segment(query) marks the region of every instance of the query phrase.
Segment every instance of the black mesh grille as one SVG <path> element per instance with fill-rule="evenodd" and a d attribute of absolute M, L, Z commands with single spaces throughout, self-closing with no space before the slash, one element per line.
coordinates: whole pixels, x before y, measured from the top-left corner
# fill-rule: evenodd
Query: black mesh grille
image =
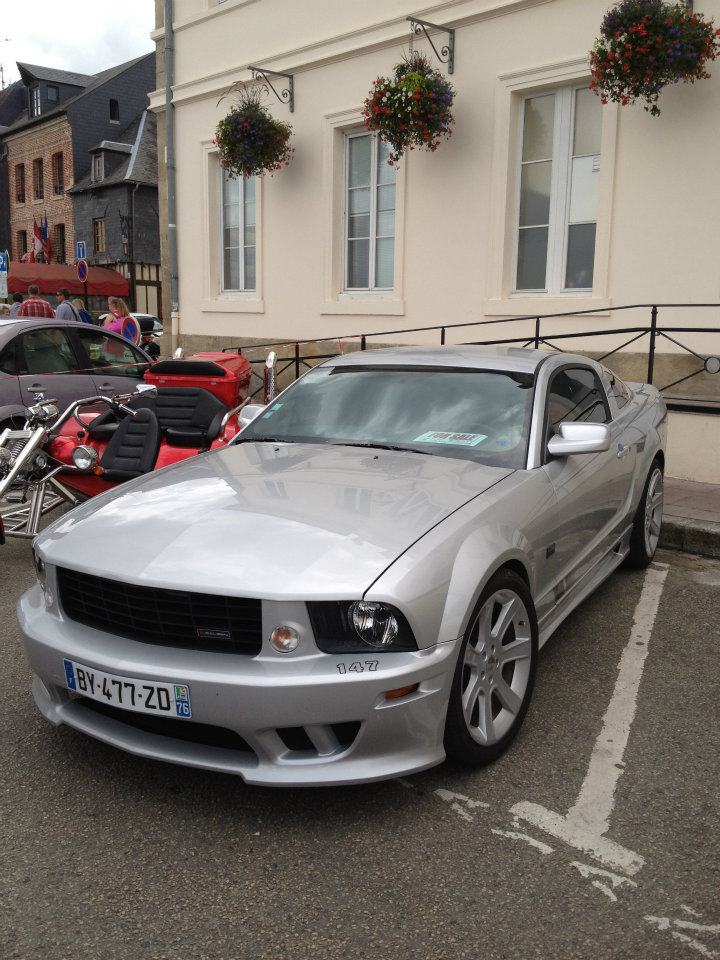
<path fill-rule="evenodd" d="M 167 646 L 254 656 L 260 652 L 262 643 L 261 604 L 259 600 L 203 594 L 141 586 L 107 579 L 62 568 L 57 569 L 60 602 L 67 617 L 83 624 L 136 640 Z"/>
<path fill-rule="evenodd" d="M 124 710 L 84 698 L 78 698 L 74 703 L 94 712 L 145 732 L 193 743 L 247 752 L 253 752 L 251 747 L 240 735 L 229 729 L 170 717 L 156 717 Z"/>

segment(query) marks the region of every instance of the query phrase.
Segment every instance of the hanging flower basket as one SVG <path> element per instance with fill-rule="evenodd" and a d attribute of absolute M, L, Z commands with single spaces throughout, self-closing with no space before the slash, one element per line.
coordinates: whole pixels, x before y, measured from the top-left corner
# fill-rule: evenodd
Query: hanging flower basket
<path fill-rule="evenodd" d="M 237 177 L 250 177 L 274 172 L 289 164 L 294 150 L 290 142 L 292 128 L 290 124 L 275 119 L 261 102 L 262 90 L 258 87 L 244 87 L 236 91 L 236 101 L 227 116 L 222 119 L 216 128 L 215 143 L 219 149 L 221 166 Z"/>
<path fill-rule="evenodd" d="M 391 147 L 389 163 L 397 163 L 405 152 L 416 147 L 434 152 L 443 139 L 452 135 L 453 116 L 451 110 L 455 94 L 454 88 L 441 73 L 433 68 L 427 58 L 418 53 L 412 53 L 395 67 L 392 78 L 378 77 L 364 104 L 363 115 L 366 128 L 372 132 L 377 132 Z"/>
<path fill-rule="evenodd" d="M 666 85 L 708 78 L 707 65 L 720 53 L 720 31 L 715 30 L 713 20 L 705 20 L 682 3 L 671 3 L 664 0 L 623 0 L 607 11 L 601 26 L 601 33 L 591 52 L 592 89 L 600 95 L 603 103 L 612 101 L 625 105 L 643 100 L 645 110 L 656 116 L 661 112 L 658 106 L 659 94 Z"/>

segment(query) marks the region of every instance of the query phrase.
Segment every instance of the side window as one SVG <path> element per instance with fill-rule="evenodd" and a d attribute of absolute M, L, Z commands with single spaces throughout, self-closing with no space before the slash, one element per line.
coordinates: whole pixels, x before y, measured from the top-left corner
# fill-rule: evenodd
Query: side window
<path fill-rule="evenodd" d="M 554 376 L 549 388 L 547 402 L 547 435 L 548 439 L 558 432 L 559 425 L 563 422 L 609 423 L 610 419 L 606 399 L 601 385 L 594 372 L 586 368 L 569 368 L 560 371 Z"/>
<path fill-rule="evenodd" d="M 0 353 L 0 374 L 15 376 L 17 372 L 16 359 L 16 350 L 15 348 L 16 340 L 12 340 Z"/>
<path fill-rule="evenodd" d="M 127 342 L 103 332 L 82 329 L 76 331 L 90 360 L 90 372 L 96 372 L 111 376 L 125 376 L 136 380 L 141 379 L 148 366 L 147 360 Z"/>
<path fill-rule="evenodd" d="M 632 396 L 631 392 L 624 382 L 612 374 L 610 374 L 611 379 L 610 384 L 611 391 L 618 405 L 618 409 L 622 409 L 630 400 Z"/>
<path fill-rule="evenodd" d="M 19 360 L 19 374 L 55 374 L 73 372 L 78 371 L 78 364 L 71 343 L 62 329 L 45 328 L 28 332 L 22 335 L 21 341 L 22 345 Z"/>

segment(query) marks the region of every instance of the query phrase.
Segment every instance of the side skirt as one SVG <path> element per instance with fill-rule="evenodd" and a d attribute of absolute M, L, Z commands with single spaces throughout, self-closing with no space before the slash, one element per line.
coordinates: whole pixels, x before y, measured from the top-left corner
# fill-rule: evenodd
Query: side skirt
<path fill-rule="evenodd" d="M 577 584 L 561 598 L 555 606 L 548 612 L 539 625 L 539 647 L 543 646 L 566 617 L 607 579 L 621 564 L 629 552 L 632 523 L 624 531 L 617 542 Z"/>

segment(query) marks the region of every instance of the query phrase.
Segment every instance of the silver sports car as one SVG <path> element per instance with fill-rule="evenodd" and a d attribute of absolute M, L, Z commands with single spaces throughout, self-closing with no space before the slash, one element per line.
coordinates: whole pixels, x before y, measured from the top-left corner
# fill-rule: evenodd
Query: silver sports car
<path fill-rule="evenodd" d="M 451 758 L 473 766 L 492 760 L 507 748 L 524 720 L 533 686 L 539 649 L 562 620 L 623 561 L 638 568 L 650 563 L 658 543 L 662 513 L 666 407 L 654 387 L 622 383 L 600 364 L 580 356 L 531 350 L 389 348 L 347 355 L 317 366 L 256 415 L 230 446 L 144 477 L 76 508 L 36 538 L 34 553 L 39 583 L 22 596 L 17 610 L 32 670 L 34 699 L 45 717 L 142 756 L 238 774 L 251 784 L 288 785 L 356 783 L 411 773 Z"/>

